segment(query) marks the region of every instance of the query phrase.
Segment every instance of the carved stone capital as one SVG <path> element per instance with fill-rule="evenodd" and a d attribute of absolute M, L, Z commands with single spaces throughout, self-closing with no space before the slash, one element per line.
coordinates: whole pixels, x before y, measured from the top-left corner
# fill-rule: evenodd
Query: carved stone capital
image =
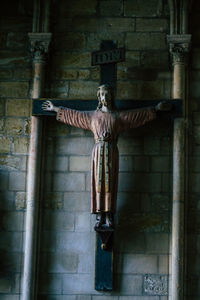
<path fill-rule="evenodd" d="M 47 54 L 48 52 L 52 34 L 50 33 L 28 33 L 30 43 L 30 47 L 29 48 L 32 55 L 33 61 L 34 62 L 43 63 L 46 59 Z"/>
<path fill-rule="evenodd" d="M 191 35 L 187 34 L 183 35 L 182 34 L 180 34 L 175 35 L 168 35 L 167 37 L 167 41 L 169 45 L 169 49 L 172 59 L 173 64 L 186 64 L 189 51 L 190 51 L 191 39 Z"/>

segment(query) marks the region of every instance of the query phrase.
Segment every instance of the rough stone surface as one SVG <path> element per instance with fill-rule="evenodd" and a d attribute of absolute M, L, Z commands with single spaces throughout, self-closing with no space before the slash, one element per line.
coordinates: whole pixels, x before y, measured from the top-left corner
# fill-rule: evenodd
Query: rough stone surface
<path fill-rule="evenodd" d="M 30 107 L 31 101 L 29 100 L 16 100 L 12 99 L 14 100 L 8 100 L 7 103 L 7 110 L 6 115 L 9 116 L 17 116 L 22 117 L 29 116 L 30 114 Z"/>
<path fill-rule="evenodd" d="M 146 294 L 153 295 L 166 295 L 168 292 L 168 283 L 167 276 L 157 275 L 146 275 L 144 278 L 144 291 Z"/>

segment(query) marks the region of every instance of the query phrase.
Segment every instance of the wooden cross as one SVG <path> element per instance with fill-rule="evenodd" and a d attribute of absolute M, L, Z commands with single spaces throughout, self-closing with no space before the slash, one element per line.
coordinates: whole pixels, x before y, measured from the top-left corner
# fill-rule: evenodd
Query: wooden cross
<path fill-rule="evenodd" d="M 96 253 L 96 262 L 95 285 L 95 290 L 105 291 L 109 291 L 113 290 L 113 250 L 112 245 L 113 231 L 104 234 L 104 232 L 97 234 Z M 108 84 L 112 86 L 116 93 L 116 86 L 117 74 L 116 70 L 117 62 L 123 61 L 125 58 L 125 50 L 122 48 L 117 48 L 116 42 L 112 41 L 103 41 L 101 45 L 100 51 L 92 53 L 92 65 L 100 65 L 100 69 L 101 77 L 100 84 Z M 95 110 L 98 104 L 97 100 L 86 100 L 82 101 L 78 100 L 57 100 L 52 102 L 57 106 L 61 106 L 84 111 Z M 128 100 L 124 101 L 117 100 L 119 101 L 115 101 L 115 107 L 120 110 L 127 109 L 132 109 L 140 107 L 154 106 L 162 100 L 156 100 L 136 101 L 130 101 Z M 42 100 L 33 100 L 33 115 L 42 116 L 54 116 L 54 118 L 56 113 L 42 110 Z M 173 111 L 168 114 L 161 114 L 163 118 L 170 117 L 176 117 L 180 115 L 181 109 L 180 100 L 176 100 L 170 101 L 173 105 Z M 106 243 L 106 239 L 110 240 L 109 241 L 106 251 L 102 249 L 102 241 Z"/>

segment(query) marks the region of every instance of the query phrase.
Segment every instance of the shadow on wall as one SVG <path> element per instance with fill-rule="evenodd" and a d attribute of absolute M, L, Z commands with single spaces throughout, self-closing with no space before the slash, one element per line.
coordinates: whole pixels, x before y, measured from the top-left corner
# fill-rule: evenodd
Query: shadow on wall
<path fill-rule="evenodd" d="M 123 293 L 124 289 L 129 288 L 124 282 L 124 275 L 127 275 L 127 281 L 132 274 L 136 283 L 137 275 L 142 276 L 149 273 L 157 274 L 157 255 L 158 253 L 167 257 L 170 252 L 170 245 L 169 236 L 171 224 L 171 195 L 172 191 L 171 182 L 172 162 L 171 149 L 171 136 L 170 127 L 167 123 L 160 126 L 158 131 L 158 121 L 138 130 L 132 137 L 126 137 L 126 139 L 132 138 L 133 148 L 136 137 L 141 145 L 139 151 L 132 156 L 132 162 L 128 156 L 128 170 L 121 170 L 119 174 L 119 188 L 117 204 L 116 225 L 114 248 L 115 257 L 114 260 L 115 264 L 114 269 L 116 286 L 119 292 Z M 150 259 L 151 269 L 142 267 L 142 264 L 148 264 Z M 163 145 L 164 139 L 168 141 L 167 145 Z M 122 155 L 119 159 L 125 159 Z M 166 267 L 166 275 L 169 271 Z M 141 261 L 141 266 L 139 266 L 139 261 Z M 135 266 L 132 265 L 135 260 Z M 148 147 L 145 146 L 149 143 Z"/>
<path fill-rule="evenodd" d="M 0 193 L 0 293 L 19 293 L 20 287 L 20 275 L 22 268 L 23 257 L 22 252 L 22 236 L 23 234 L 21 230 L 23 226 L 23 212 L 16 212 L 14 205 L 14 192 L 2 191 Z M 5 175 L 1 173 L 1 176 Z"/>

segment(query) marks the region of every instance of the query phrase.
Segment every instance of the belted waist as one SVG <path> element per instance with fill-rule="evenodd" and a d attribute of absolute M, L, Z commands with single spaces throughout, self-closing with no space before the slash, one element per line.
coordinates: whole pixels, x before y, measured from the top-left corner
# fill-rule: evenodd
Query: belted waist
<path fill-rule="evenodd" d="M 117 140 L 115 140 L 110 137 L 102 137 L 104 136 L 97 138 L 95 141 L 95 143 L 105 142 L 112 143 L 117 143 Z"/>

